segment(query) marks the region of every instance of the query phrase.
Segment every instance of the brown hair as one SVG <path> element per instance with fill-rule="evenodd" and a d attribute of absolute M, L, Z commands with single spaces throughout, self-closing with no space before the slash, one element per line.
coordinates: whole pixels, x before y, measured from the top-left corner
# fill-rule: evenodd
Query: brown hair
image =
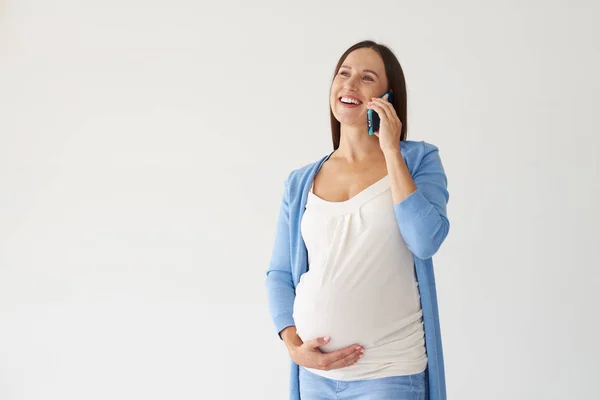
<path fill-rule="evenodd" d="M 392 103 L 397 114 L 402 124 L 400 141 L 405 141 L 407 136 L 407 96 L 405 78 L 402 68 L 398 60 L 394 54 L 387 46 L 368 40 L 354 44 L 348 48 L 340 58 L 334 71 L 333 80 L 338 73 L 341 66 L 348 55 L 353 51 L 362 48 L 369 48 L 377 52 L 382 59 L 385 67 L 385 72 L 388 80 L 389 88 L 393 91 Z M 330 106 L 330 116 L 333 146 L 334 150 L 338 149 L 340 141 L 340 136 L 341 124 L 335 117 Z"/>

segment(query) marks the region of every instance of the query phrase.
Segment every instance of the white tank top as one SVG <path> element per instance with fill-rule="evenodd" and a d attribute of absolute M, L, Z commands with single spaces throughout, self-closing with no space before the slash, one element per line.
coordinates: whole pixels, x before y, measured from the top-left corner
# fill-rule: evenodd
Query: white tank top
<path fill-rule="evenodd" d="M 311 188 L 301 223 L 301 232 L 308 251 L 309 270 L 301 278 L 296 290 L 293 316 L 299 337 L 304 341 L 330 335 L 330 342 L 319 349 L 325 353 L 357 343 L 365 348 L 364 357 L 352 366 L 326 371 L 309 368 L 311 372 L 328 378 L 345 381 L 414 374 L 424 371 L 427 364 L 420 299 L 415 275 L 413 255 L 406 246 L 399 229 L 393 207 L 389 174 L 347 201 L 333 202 L 325 201 L 314 194 Z"/>

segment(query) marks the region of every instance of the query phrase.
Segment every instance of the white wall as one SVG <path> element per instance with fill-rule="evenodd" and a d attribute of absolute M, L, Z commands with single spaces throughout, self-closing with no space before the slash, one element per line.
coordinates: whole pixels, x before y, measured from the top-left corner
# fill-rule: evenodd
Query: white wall
<path fill-rule="evenodd" d="M 292 5 L 279 1 L 198 2 L 112 1 L 1 1 L 0 5 L 0 400 L 142 399 L 286 399 L 289 357 L 268 315 L 264 281 L 284 179 L 290 171 L 331 152 L 327 91 L 336 61 L 349 45 L 368 38 L 390 45 L 404 66 L 409 88 L 409 138 L 437 144 L 449 178 L 451 232 L 435 258 L 449 399 L 590 399 L 599 397 L 600 351 L 596 304 L 600 303 L 598 133 L 600 30 L 595 24 L 600 7 L 592 2 L 487 2 L 303 2 Z"/>

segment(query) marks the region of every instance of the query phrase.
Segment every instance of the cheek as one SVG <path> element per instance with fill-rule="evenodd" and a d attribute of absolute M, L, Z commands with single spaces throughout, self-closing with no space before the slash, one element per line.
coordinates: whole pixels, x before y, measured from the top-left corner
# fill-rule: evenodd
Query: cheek
<path fill-rule="evenodd" d="M 331 86 L 329 96 L 330 94 L 330 99 L 335 98 L 337 98 L 338 92 L 339 94 L 342 89 L 342 85 L 338 82 L 334 80 L 333 84 Z"/>
<path fill-rule="evenodd" d="M 334 107 L 333 106 L 337 99 L 337 95 L 334 93 L 337 93 L 333 90 L 332 90 L 329 95 L 329 98 L 330 106 Z"/>
<path fill-rule="evenodd" d="M 339 93 L 343 86 L 343 82 L 342 82 L 337 78 L 335 78 L 331 85 L 330 94 L 332 93 L 337 94 L 335 93 Z"/>

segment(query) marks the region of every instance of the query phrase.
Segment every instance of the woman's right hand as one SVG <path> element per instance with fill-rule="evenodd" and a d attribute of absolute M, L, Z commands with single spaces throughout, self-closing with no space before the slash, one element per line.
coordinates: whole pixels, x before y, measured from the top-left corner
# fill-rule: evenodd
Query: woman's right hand
<path fill-rule="evenodd" d="M 324 337 L 313 339 L 303 343 L 294 330 L 289 332 L 285 332 L 284 340 L 287 346 L 290 356 L 295 363 L 301 366 L 326 371 L 346 367 L 355 364 L 362 356 L 364 352 L 364 348 L 357 344 L 352 345 L 332 352 L 326 353 L 321 352 L 318 347 L 327 344 L 331 338 Z M 285 336 L 291 335 L 296 336 L 291 340 L 285 340 Z"/>

